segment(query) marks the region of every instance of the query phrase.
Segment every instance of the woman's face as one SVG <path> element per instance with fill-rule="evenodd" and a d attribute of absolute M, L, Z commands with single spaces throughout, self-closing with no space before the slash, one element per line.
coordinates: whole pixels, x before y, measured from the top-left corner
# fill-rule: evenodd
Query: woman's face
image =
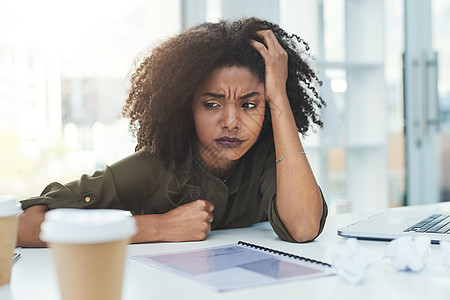
<path fill-rule="evenodd" d="M 195 90 L 193 100 L 193 115 L 198 141 L 198 149 L 205 164 L 209 167 L 220 167 L 240 158 L 249 150 L 256 141 L 260 133 L 264 119 L 265 107 L 265 92 L 264 83 L 260 82 L 246 67 L 223 67 L 212 71 Z"/>

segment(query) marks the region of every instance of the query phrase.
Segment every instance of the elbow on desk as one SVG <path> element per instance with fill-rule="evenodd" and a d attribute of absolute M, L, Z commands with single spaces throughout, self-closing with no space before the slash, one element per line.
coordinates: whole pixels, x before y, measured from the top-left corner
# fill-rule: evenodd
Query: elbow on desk
<path fill-rule="evenodd" d="M 285 241 L 296 243 L 304 243 L 313 241 L 321 232 L 322 227 L 320 221 L 311 220 L 299 220 L 289 223 L 280 218 L 278 222 L 271 222 L 272 227 L 275 232 L 279 238 Z"/>
<path fill-rule="evenodd" d="M 310 225 L 308 226 L 299 226 L 288 232 L 291 236 L 294 242 L 300 243 L 304 243 L 313 241 L 319 234 L 319 226 Z"/>

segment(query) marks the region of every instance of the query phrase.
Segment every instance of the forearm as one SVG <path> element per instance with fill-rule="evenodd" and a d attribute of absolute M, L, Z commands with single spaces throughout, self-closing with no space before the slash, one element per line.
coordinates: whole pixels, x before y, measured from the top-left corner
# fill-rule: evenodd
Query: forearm
<path fill-rule="evenodd" d="M 41 231 L 40 227 L 45 218 L 45 214 L 48 210 L 47 206 L 43 205 L 36 205 L 28 208 L 19 216 L 18 229 L 17 246 L 24 247 L 46 247 L 46 243 L 40 240 L 39 236 Z"/>
<path fill-rule="evenodd" d="M 41 225 L 45 218 L 45 214 L 48 210 L 47 206 L 43 205 L 36 205 L 28 208 L 19 216 L 18 236 L 17 245 L 23 247 L 47 247 L 46 243 L 39 239 Z M 160 229 L 162 225 L 161 219 L 161 215 L 144 215 L 140 216 L 134 216 L 138 228 L 138 232 L 132 239 L 131 243 L 137 243 L 158 241 L 162 240 Z"/>
<path fill-rule="evenodd" d="M 165 239 L 161 230 L 162 226 L 162 215 L 154 214 L 149 214 L 147 215 L 138 215 L 134 217 L 138 230 L 137 234 L 132 237 L 131 243 L 136 243 L 155 242 L 164 241 Z"/>
<path fill-rule="evenodd" d="M 280 217 L 286 228 L 294 239 L 299 242 L 312 240 L 317 235 L 320 225 L 320 221 L 322 214 L 322 199 L 320 191 L 308 161 L 305 153 L 297 153 L 287 156 L 276 164 L 277 180 L 277 209 Z M 288 101 L 287 96 L 281 96 L 276 103 L 271 100 L 271 112 L 276 154 L 276 158 L 280 158 L 292 153 L 299 152 L 304 152 L 296 127 L 294 118 Z"/>

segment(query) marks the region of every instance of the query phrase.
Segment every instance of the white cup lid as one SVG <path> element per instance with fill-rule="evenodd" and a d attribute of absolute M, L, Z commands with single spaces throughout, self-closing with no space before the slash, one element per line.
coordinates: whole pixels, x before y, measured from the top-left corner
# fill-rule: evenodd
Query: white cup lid
<path fill-rule="evenodd" d="M 21 206 L 21 204 L 17 202 L 15 196 L 4 195 L 0 197 L 0 217 L 4 217 L 17 215 L 23 212 Z"/>
<path fill-rule="evenodd" d="M 135 220 L 124 211 L 111 209 L 78 209 L 62 208 L 51 210 L 46 213 L 44 222 L 42 223 L 40 237 L 43 241 L 53 243 L 83 244 L 108 242 L 132 237 L 137 231 Z"/>

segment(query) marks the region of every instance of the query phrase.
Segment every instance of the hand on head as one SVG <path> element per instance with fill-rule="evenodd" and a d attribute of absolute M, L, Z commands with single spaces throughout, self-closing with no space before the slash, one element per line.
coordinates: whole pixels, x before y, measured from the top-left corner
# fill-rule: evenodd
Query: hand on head
<path fill-rule="evenodd" d="M 286 83 L 288 75 L 288 55 L 284 48 L 280 44 L 275 35 L 271 30 L 263 30 L 257 32 L 257 35 L 262 38 L 265 44 L 262 43 L 255 40 L 250 41 L 251 46 L 259 52 L 264 59 L 266 71 L 265 84 L 265 90 L 266 100 L 270 103 L 271 100 L 275 99 L 280 95 L 286 95 Z"/>

